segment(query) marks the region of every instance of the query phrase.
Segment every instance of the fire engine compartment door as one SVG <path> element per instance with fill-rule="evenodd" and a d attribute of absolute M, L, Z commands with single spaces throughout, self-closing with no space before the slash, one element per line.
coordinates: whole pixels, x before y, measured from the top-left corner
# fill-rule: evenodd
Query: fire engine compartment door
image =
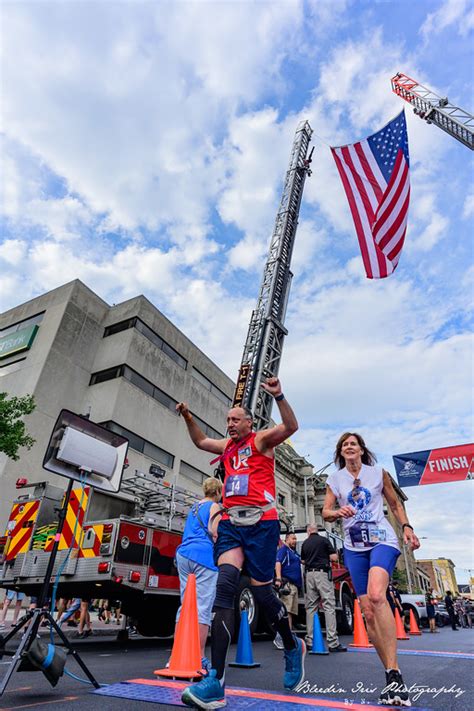
<path fill-rule="evenodd" d="M 153 533 L 149 564 L 146 582 L 146 587 L 150 592 L 155 589 L 179 590 L 179 580 L 175 562 L 176 549 L 181 542 L 181 536 L 171 532 L 158 530 L 154 530 Z"/>
<path fill-rule="evenodd" d="M 145 526 L 141 526 L 137 524 L 125 522 L 120 523 L 114 560 L 118 563 L 124 563 L 138 566 L 142 566 L 146 564 L 147 552 L 147 534 L 149 529 Z"/>

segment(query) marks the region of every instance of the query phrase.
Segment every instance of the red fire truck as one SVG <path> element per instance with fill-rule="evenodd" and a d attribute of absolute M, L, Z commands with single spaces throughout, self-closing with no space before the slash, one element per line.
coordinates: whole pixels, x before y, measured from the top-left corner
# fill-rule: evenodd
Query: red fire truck
<path fill-rule="evenodd" d="M 174 559 L 190 506 L 198 499 L 196 494 L 147 474 L 137 472 L 124 480 L 119 494 L 106 493 L 87 486 L 73 489 L 61 538 L 52 579 L 59 574 L 58 597 L 102 598 L 121 601 L 123 613 L 129 617 L 141 635 L 162 637 L 172 634 L 179 600 L 179 581 Z M 44 482 L 23 487 L 12 508 L 5 536 L 0 540 L 4 561 L 0 576 L 0 587 L 20 590 L 30 595 L 37 594 L 43 582 L 57 527 L 57 510 L 61 508 L 64 490 Z M 334 574 L 340 633 L 352 631 L 353 590 L 347 571 L 343 566 L 334 565 Z M 264 615 L 260 615 L 251 590 L 249 578 L 243 571 L 236 603 L 236 616 L 244 604 L 248 611 L 251 631 L 265 627 Z M 333 534 L 329 534 L 335 545 L 340 547 Z"/>

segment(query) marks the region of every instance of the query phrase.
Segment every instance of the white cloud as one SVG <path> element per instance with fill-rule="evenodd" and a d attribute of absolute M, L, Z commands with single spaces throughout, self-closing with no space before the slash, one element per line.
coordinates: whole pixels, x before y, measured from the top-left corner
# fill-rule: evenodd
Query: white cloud
<path fill-rule="evenodd" d="M 465 36 L 474 26 L 474 14 L 470 0 L 445 0 L 438 9 L 428 15 L 420 29 L 422 35 L 426 40 L 431 36 L 436 36 L 452 25 L 455 25 L 457 32 L 461 35 Z"/>
<path fill-rule="evenodd" d="M 464 203 L 462 215 L 464 219 L 470 219 L 474 214 L 474 192 L 471 192 L 466 198 Z"/>
<path fill-rule="evenodd" d="M 27 243 L 17 239 L 8 239 L 0 244 L 0 259 L 13 266 L 19 265 L 23 260 L 27 250 Z"/>

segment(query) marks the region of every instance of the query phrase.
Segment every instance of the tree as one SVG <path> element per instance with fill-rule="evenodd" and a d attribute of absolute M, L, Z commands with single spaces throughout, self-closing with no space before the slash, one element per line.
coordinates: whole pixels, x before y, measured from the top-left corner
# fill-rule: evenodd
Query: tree
<path fill-rule="evenodd" d="M 23 446 L 30 450 L 35 441 L 27 432 L 22 417 L 32 413 L 36 406 L 33 395 L 28 395 L 21 397 L 14 397 L 8 398 L 7 393 L 0 392 L 0 452 L 2 452 L 15 461 L 19 459 L 18 449 Z"/>
<path fill-rule="evenodd" d="M 396 584 L 400 593 L 407 593 L 408 588 L 407 577 L 406 571 L 395 568 L 392 574 L 392 579 Z"/>

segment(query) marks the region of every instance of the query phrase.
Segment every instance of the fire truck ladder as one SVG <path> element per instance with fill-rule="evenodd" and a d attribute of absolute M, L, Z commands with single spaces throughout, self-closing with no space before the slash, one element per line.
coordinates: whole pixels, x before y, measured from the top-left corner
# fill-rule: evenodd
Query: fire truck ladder
<path fill-rule="evenodd" d="M 466 111 L 450 103 L 447 97 L 443 98 L 433 92 L 402 73 L 398 73 L 391 79 L 392 91 L 398 95 L 413 106 L 414 113 L 430 124 L 433 123 L 472 150 L 474 149 L 474 116 Z"/>
<path fill-rule="evenodd" d="M 121 491 L 134 497 L 138 511 L 138 518 L 144 523 L 163 527 L 168 530 L 183 531 L 187 515 L 191 507 L 200 497 L 194 492 L 156 478 L 151 475 L 137 470 L 134 474 L 122 480 Z"/>
<path fill-rule="evenodd" d="M 292 276 L 290 266 L 303 190 L 306 177 L 311 175 L 310 165 L 313 151 L 308 155 L 308 149 L 312 131 L 308 121 L 299 123 L 295 136 L 288 169 L 266 263 L 256 308 L 252 313 L 234 398 L 234 406 L 241 405 L 249 407 L 254 415 L 255 430 L 269 426 L 273 399 L 259 387 L 264 378 L 278 376 L 284 338 L 287 333 L 284 324 Z"/>

